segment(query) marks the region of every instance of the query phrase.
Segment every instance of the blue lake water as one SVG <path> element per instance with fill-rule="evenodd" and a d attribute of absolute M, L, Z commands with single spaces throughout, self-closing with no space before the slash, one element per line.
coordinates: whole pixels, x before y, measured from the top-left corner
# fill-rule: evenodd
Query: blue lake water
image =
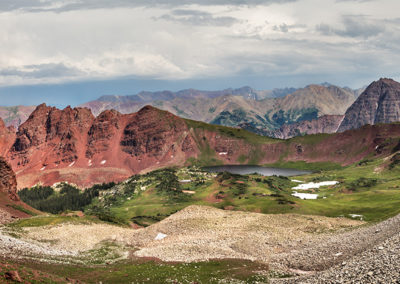
<path fill-rule="evenodd" d="M 258 166 L 246 165 L 225 165 L 221 166 L 216 166 L 204 167 L 203 169 L 210 172 L 227 172 L 235 174 L 243 174 L 241 175 L 257 173 L 264 176 L 280 175 L 283 176 L 294 176 L 303 175 L 311 173 L 310 171 L 306 171 L 293 169 L 275 168 L 271 168 Z"/>

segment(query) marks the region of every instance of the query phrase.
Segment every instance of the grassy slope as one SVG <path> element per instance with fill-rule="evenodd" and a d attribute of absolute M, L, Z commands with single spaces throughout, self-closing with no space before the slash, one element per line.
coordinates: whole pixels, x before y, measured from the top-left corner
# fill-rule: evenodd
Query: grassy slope
<path fill-rule="evenodd" d="M 248 131 L 242 129 L 223 126 L 217 125 L 208 124 L 203 122 L 186 119 L 184 120 L 190 129 L 190 127 L 197 130 L 207 130 L 212 132 L 216 132 L 224 136 L 240 139 L 244 139 L 247 142 L 251 144 L 277 143 L 283 140 L 258 135 Z"/>
<path fill-rule="evenodd" d="M 186 264 L 184 263 L 168 263 L 139 260 L 132 260 L 105 266 L 86 266 L 62 265 L 33 262 L 24 262 L 16 263 L 7 261 L 7 269 L 3 269 L 0 264 L 0 276 L 6 271 L 11 268 L 19 271 L 22 278 L 30 283 L 70 283 L 72 279 L 81 281 L 85 283 L 120 283 L 268 283 L 267 276 L 268 266 L 245 260 L 230 260 L 212 261 Z M 38 275 L 37 280 L 32 275 Z"/>
<path fill-rule="evenodd" d="M 349 217 L 349 214 L 358 214 L 363 215 L 366 221 L 378 221 L 400 213 L 400 169 L 396 168 L 379 172 L 376 171 L 388 163 L 382 159 L 376 159 L 361 165 L 356 164 L 345 168 L 326 170 L 296 178 L 306 182 L 314 181 L 333 180 L 340 181 L 340 185 L 320 188 L 314 192 L 319 194 L 320 198 L 316 200 L 302 200 L 292 196 L 292 188 L 298 184 L 288 179 L 276 177 L 264 177 L 256 175 L 244 176 L 233 176 L 225 180 L 221 180 L 208 176 L 203 184 L 196 185 L 195 182 L 182 184 L 182 189 L 194 192 L 194 194 L 187 194 L 187 198 L 179 201 L 170 200 L 168 196 L 157 193 L 154 189 L 156 182 L 151 183 L 145 191 L 141 191 L 130 196 L 119 196 L 111 206 L 111 212 L 126 221 L 134 220 L 143 225 L 148 225 L 162 219 L 191 204 L 201 204 L 214 206 L 218 208 L 228 208 L 232 210 L 240 210 L 267 213 L 292 213 L 322 215 L 331 217 L 342 216 Z M 361 177 L 370 180 L 377 179 L 376 185 L 364 187 L 360 185 L 353 186 Z M 198 172 L 190 176 L 184 170 L 179 170 L 178 175 L 179 179 L 189 179 L 202 173 Z M 245 193 L 237 194 L 239 183 L 244 183 L 247 188 Z"/>

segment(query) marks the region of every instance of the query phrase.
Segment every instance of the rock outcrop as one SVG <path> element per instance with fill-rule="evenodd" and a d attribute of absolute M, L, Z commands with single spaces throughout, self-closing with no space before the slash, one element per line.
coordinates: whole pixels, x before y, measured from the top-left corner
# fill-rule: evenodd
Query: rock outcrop
<path fill-rule="evenodd" d="M 19 218 L 24 218 L 32 216 L 28 212 L 40 213 L 38 211 L 32 208 L 23 202 L 22 202 L 17 194 L 17 181 L 16 176 L 11 167 L 3 157 L 0 157 L 0 224 L 11 222 Z"/>
<path fill-rule="evenodd" d="M 16 177 L 11 167 L 6 161 L 4 158 L 0 157 L 0 192 L 5 193 L 9 199 L 10 199 L 14 201 L 19 201 L 20 200 L 17 194 L 17 182 Z"/>
<path fill-rule="evenodd" d="M 355 129 L 367 124 L 390 123 L 400 121 L 400 83 L 393 80 L 384 78 L 372 83 L 366 89 L 346 112 L 345 117 L 338 130 L 340 132 L 351 129 Z"/>

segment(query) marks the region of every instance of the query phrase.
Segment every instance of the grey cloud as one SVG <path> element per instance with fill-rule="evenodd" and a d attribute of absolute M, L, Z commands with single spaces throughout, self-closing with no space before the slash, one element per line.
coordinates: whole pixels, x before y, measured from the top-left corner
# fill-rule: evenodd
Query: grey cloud
<path fill-rule="evenodd" d="M 176 9 L 178 10 L 173 10 L 170 14 L 166 14 L 156 19 L 159 19 L 187 24 L 195 25 L 202 26 L 200 25 L 209 26 L 230 26 L 235 23 L 240 21 L 232 17 L 215 17 L 210 13 L 202 11 L 194 10 L 188 10 Z"/>
<path fill-rule="evenodd" d="M 379 35 L 385 31 L 385 25 L 381 23 L 377 22 L 372 22 L 367 20 L 362 16 L 354 16 L 352 17 L 348 16 L 343 19 L 344 29 L 339 29 L 326 24 L 321 24 L 316 27 L 317 31 L 324 35 L 337 35 L 345 37 L 360 38 L 367 38 Z"/>
<path fill-rule="evenodd" d="M 284 23 L 278 26 L 278 24 L 277 26 L 276 24 L 273 28 L 273 30 L 282 32 L 287 33 L 289 30 L 289 26 L 286 24 Z"/>
<path fill-rule="evenodd" d="M 0 76 L 7 77 L 15 76 L 16 77 L 35 79 L 51 78 L 66 77 L 70 77 L 82 75 L 84 73 L 79 70 L 75 68 L 70 68 L 61 63 L 47 63 L 49 64 L 28 65 L 21 67 L 14 67 L 0 70 Z"/>
<path fill-rule="evenodd" d="M 296 28 L 303 28 L 306 26 L 301 24 L 292 25 L 288 25 L 285 23 L 284 23 L 280 25 L 276 25 L 271 28 L 275 31 L 276 31 L 284 33 L 288 33 L 291 29 Z"/>
<path fill-rule="evenodd" d="M 142 7 L 166 6 L 171 7 L 178 7 L 178 6 L 194 4 L 206 6 L 213 5 L 257 5 L 282 4 L 292 2 L 296 2 L 299 0 L 188 0 L 184 1 L 176 0 L 114 0 L 71 0 L 67 1 L 63 0 L 2 0 L 0 3 L 0 12 L 19 10 L 34 12 L 50 11 L 61 12 L 77 10 L 111 8 Z"/>

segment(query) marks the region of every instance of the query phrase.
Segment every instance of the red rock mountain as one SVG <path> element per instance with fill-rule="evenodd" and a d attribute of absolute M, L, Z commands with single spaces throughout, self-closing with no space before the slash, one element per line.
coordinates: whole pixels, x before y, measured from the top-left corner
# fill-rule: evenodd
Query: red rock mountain
<path fill-rule="evenodd" d="M 364 127 L 360 129 L 337 134 L 299 137 L 285 141 L 258 136 L 245 130 L 213 125 L 195 121 L 183 119 L 168 112 L 157 109 L 151 106 L 146 106 L 136 113 L 124 114 L 112 110 L 103 111 L 96 119 L 87 108 L 66 108 L 62 110 L 41 104 L 20 127 L 17 133 L 10 133 L 3 128 L 3 132 L 15 138 L 12 143 L 7 140 L 4 147 L 9 147 L 5 152 L 6 158 L 16 172 L 19 188 L 41 183 L 49 185 L 62 181 L 71 182 L 83 187 L 102 182 L 120 181 L 134 174 L 148 171 L 167 166 L 181 166 L 192 163 L 198 163 L 203 165 L 219 163 L 228 164 L 268 164 L 280 161 L 333 162 L 344 165 L 355 162 L 372 153 L 379 154 L 390 153 L 400 138 L 400 125 L 396 124 Z"/>
<path fill-rule="evenodd" d="M 193 149 L 188 127 L 184 120 L 167 112 L 163 112 L 151 107 L 145 107 L 136 113 L 123 115 L 115 111 L 105 111 L 95 118 L 87 108 L 68 108 L 61 110 L 41 104 L 31 115 L 28 120 L 19 127 L 15 141 L 7 154 L 7 158 L 18 173 L 20 187 L 33 185 L 39 182 L 50 184 L 62 180 L 71 182 L 84 186 L 94 183 L 116 180 L 120 180 L 145 169 L 158 167 L 155 165 L 181 164 L 187 159 L 186 150 Z M 196 153 L 190 152 L 190 156 Z"/>
<path fill-rule="evenodd" d="M 4 158 L 0 157 L 0 224 L 6 223 L 18 218 L 30 217 L 30 215 L 26 213 L 28 210 L 34 212 L 38 212 L 38 211 L 30 207 L 21 201 L 20 200 L 17 194 L 17 182 L 16 177 L 10 165 L 6 162 Z M 20 210 L 22 207 L 23 211 Z"/>
<path fill-rule="evenodd" d="M 400 121 L 400 83 L 393 80 L 384 78 L 372 83 L 367 88 L 351 106 L 346 112 L 345 117 L 339 128 L 339 132 L 351 129 L 355 129 L 363 125 L 369 124 L 388 123 Z"/>

